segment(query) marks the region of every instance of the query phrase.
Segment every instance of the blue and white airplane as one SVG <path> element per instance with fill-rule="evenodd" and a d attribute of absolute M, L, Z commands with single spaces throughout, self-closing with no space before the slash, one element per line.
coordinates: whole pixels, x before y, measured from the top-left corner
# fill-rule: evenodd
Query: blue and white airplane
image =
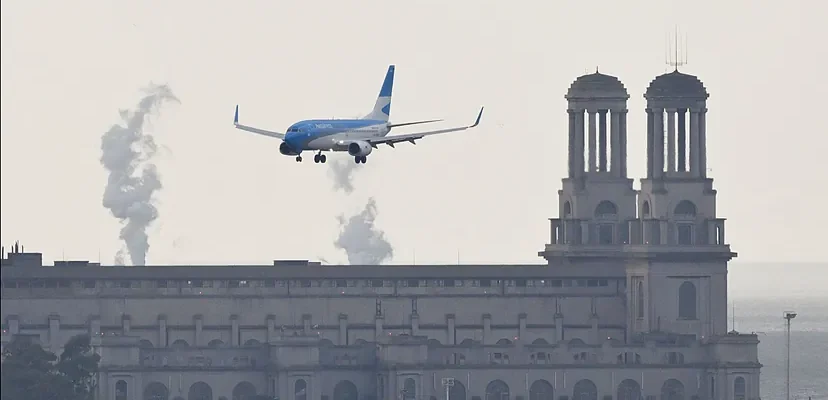
<path fill-rule="evenodd" d="M 443 120 L 432 120 L 392 124 L 389 120 L 395 65 L 390 65 L 372 112 L 362 119 L 333 119 L 300 121 L 290 126 L 285 133 L 276 132 L 239 124 L 237 104 L 235 111 L 234 125 L 238 129 L 280 139 L 283 140 L 278 149 L 282 155 L 296 156 L 296 162 L 302 162 L 302 151 L 316 151 L 314 163 L 326 163 L 326 156 L 322 151 L 346 151 L 354 158 L 356 163 L 365 163 L 369 154 L 380 144 L 385 144 L 393 148 L 395 143 L 404 142 L 412 143 L 426 136 L 464 130 L 475 127 L 479 124 L 484 109 L 481 108 L 474 125 L 393 136 L 387 136 L 393 127 L 438 122 Z"/>

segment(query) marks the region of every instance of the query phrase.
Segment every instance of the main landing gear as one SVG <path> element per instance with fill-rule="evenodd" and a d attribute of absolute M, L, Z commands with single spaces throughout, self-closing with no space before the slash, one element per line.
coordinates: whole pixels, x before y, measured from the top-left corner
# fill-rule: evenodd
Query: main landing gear
<path fill-rule="evenodd" d="M 322 154 L 321 155 L 321 150 L 318 154 L 314 155 L 314 162 L 317 163 L 326 163 L 326 155 Z"/>
<path fill-rule="evenodd" d="M 300 156 L 298 156 L 295 158 L 296 162 L 302 162 L 302 157 Z"/>
<path fill-rule="evenodd" d="M 367 156 L 355 156 L 355 161 L 357 164 L 361 163 L 365 164 L 367 160 Z"/>

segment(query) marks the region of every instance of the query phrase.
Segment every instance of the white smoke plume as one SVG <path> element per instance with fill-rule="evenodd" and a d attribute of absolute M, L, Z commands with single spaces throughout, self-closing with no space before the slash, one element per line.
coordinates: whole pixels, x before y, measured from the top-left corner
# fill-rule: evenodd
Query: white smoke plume
<path fill-rule="evenodd" d="M 180 103 L 168 86 L 151 84 L 135 110 L 119 110 L 124 124 L 115 124 L 103 135 L 101 144 L 102 154 L 100 161 L 109 174 L 103 196 L 102 203 L 123 225 L 119 236 L 127 248 L 119 250 L 114 263 L 123 265 L 125 258 L 128 254 L 133 265 L 144 265 L 149 247 L 147 228 L 159 215 L 154 203 L 153 194 L 162 187 L 157 169 L 150 161 L 157 150 L 153 136 L 144 132 L 147 117 L 155 112 L 166 100 Z"/>
<path fill-rule="evenodd" d="M 377 214 L 376 201 L 370 197 L 362 212 L 352 216 L 346 221 L 343 216 L 338 217 L 341 230 L 338 239 L 334 244 L 337 248 L 345 251 L 350 265 L 377 265 L 393 257 L 393 249 L 390 243 L 386 240 L 384 232 L 376 228 L 374 224 Z"/>
<path fill-rule="evenodd" d="M 354 189 L 353 182 L 353 174 L 358 164 L 357 164 L 351 159 L 349 163 L 347 160 L 335 159 L 329 163 L 330 167 L 329 172 L 334 181 L 334 190 L 342 190 L 347 194 L 352 193 Z"/>

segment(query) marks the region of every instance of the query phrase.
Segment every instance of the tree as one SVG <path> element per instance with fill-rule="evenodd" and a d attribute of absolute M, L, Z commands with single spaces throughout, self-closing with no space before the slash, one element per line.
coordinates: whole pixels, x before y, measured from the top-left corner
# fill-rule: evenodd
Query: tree
<path fill-rule="evenodd" d="M 53 353 L 46 351 L 28 337 L 17 336 L 3 351 L 3 360 L 0 372 L 0 400 L 87 400 L 93 398 L 94 388 L 94 377 L 98 370 L 99 356 L 92 351 L 89 335 L 78 335 L 68 341 L 59 360 Z"/>

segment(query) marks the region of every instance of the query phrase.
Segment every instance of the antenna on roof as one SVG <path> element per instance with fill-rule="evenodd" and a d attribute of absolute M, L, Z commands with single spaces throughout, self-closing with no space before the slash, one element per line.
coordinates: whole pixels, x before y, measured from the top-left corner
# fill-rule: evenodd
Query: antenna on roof
<path fill-rule="evenodd" d="M 732 304 L 732 330 L 735 331 L 736 331 L 735 320 L 735 299 Z"/>
<path fill-rule="evenodd" d="M 666 55 L 666 64 L 673 67 L 675 72 L 678 72 L 678 67 L 687 64 L 686 35 L 682 46 L 680 42 L 678 26 L 676 24 L 675 31 L 671 46 L 668 33 Z"/>

